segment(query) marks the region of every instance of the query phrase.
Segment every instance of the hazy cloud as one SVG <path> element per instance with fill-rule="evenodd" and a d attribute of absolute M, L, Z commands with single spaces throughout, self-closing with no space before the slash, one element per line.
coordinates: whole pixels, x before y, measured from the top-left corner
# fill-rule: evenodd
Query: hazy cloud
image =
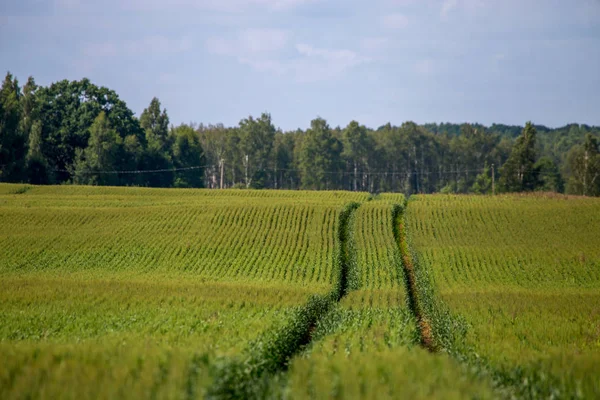
<path fill-rule="evenodd" d="M 82 50 L 83 55 L 87 57 L 115 57 L 121 55 L 144 54 L 159 54 L 176 53 L 188 51 L 192 48 L 192 42 L 190 38 L 186 36 L 178 38 L 170 38 L 160 35 L 153 35 L 135 39 L 131 39 L 120 41 L 110 41 L 91 43 L 87 44 Z"/>
<path fill-rule="evenodd" d="M 289 36 L 287 32 L 274 29 L 256 29 L 241 31 L 235 38 L 211 38 L 206 41 L 206 48 L 211 52 L 218 55 L 234 57 L 239 63 L 249 66 L 258 71 L 290 75 L 297 81 L 305 82 L 329 79 L 338 75 L 350 68 L 369 61 L 369 58 L 361 56 L 356 52 L 348 49 L 335 49 L 323 48 L 304 43 L 299 43 L 292 47 L 288 46 Z M 296 51 L 291 56 L 292 49 Z"/>
<path fill-rule="evenodd" d="M 286 45 L 288 38 L 288 32 L 276 29 L 248 29 L 240 32 L 234 38 L 212 37 L 206 40 L 205 44 L 207 49 L 214 54 L 234 56 L 238 56 L 242 57 L 258 53 L 265 53 L 274 52 L 282 49 Z"/>
<path fill-rule="evenodd" d="M 292 9 L 303 4 L 313 2 L 318 0 L 173 0 L 169 1 L 159 0 L 124 0 L 118 3 L 124 8 L 143 10 L 157 10 L 169 8 L 169 9 L 186 7 L 191 8 L 217 11 L 237 13 L 247 11 L 254 8 L 258 8 L 276 11 Z M 76 0 L 58 0 L 61 1 L 78 1 Z"/>
<path fill-rule="evenodd" d="M 442 5 L 440 13 L 443 18 L 447 17 L 447 16 L 452 10 L 456 8 L 458 4 L 458 0 L 443 0 Z"/>
<path fill-rule="evenodd" d="M 359 41 L 360 48 L 368 52 L 378 52 L 384 50 L 388 48 L 390 44 L 390 40 L 385 37 L 370 37 L 368 38 L 364 38 Z"/>
<path fill-rule="evenodd" d="M 408 24 L 408 18 L 404 15 L 399 13 L 396 13 L 383 16 L 382 19 L 383 26 L 389 29 L 400 29 L 406 27 Z"/>
<path fill-rule="evenodd" d="M 441 19 L 446 19 L 450 14 L 459 10 L 463 10 L 470 14 L 473 14 L 483 7 L 491 4 L 496 6 L 500 5 L 502 6 L 510 0 L 505 0 L 502 2 L 494 4 L 490 1 L 487 2 L 483 0 L 443 0 L 440 12 Z"/>

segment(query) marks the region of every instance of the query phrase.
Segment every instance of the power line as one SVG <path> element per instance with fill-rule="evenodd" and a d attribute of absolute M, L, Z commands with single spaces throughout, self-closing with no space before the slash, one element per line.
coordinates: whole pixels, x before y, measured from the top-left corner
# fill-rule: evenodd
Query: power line
<path fill-rule="evenodd" d="M 481 173 L 491 168 L 465 169 L 442 168 L 437 170 L 435 168 L 419 171 L 367 171 L 359 172 L 339 170 L 337 171 L 320 171 L 324 174 L 352 176 L 376 175 L 374 176 L 414 176 L 431 175 L 435 176 L 444 175 L 459 175 L 467 173 Z M 91 175 L 100 174 L 140 174 L 174 172 L 186 171 L 213 168 L 218 168 L 218 166 L 210 164 L 210 165 L 193 166 L 187 167 L 158 169 L 148 170 L 89 170 L 77 171 L 77 174 Z M 299 173 L 304 171 L 297 169 L 275 168 L 261 168 L 257 171 L 286 172 L 294 172 Z M 55 172 L 74 174 L 76 172 L 63 169 L 54 169 Z M 553 176 L 556 174 L 544 172 L 540 172 L 537 176 Z"/>
<path fill-rule="evenodd" d="M 201 169 L 208 167 L 209 166 L 192 166 L 190 167 L 172 168 L 149 170 L 91 170 L 76 171 L 79 174 L 91 174 L 89 175 L 98 174 L 139 174 L 152 173 L 173 172 L 194 170 Z M 62 172 L 72 174 L 76 172 L 72 171 L 60 169 L 55 169 L 54 172 Z"/>

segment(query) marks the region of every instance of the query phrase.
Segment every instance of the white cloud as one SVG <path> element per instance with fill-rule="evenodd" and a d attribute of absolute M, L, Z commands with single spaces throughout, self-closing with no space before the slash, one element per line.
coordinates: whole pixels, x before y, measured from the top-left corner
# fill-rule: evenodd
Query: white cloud
<path fill-rule="evenodd" d="M 346 49 L 330 49 L 317 47 L 303 43 L 294 45 L 295 55 L 291 55 L 288 43 L 288 32 L 277 30 L 247 30 L 241 32 L 234 38 L 211 38 L 206 41 L 206 48 L 215 55 L 234 57 L 239 63 L 249 66 L 258 71 L 274 73 L 280 75 L 289 75 L 298 82 L 309 82 L 333 78 L 343 73 L 348 69 L 363 63 L 370 62 L 369 58 L 361 56 L 354 51 Z M 282 56 L 285 51 L 285 57 Z"/>
<path fill-rule="evenodd" d="M 477 11 L 485 6 L 486 4 L 485 0 L 443 0 L 441 8 L 440 13 L 441 18 L 444 19 L 448 18 L 449 14 L 458 10 L 463 10 L 470 14 L 476 14 Z"/>
<path fill-rule="evenodd" d="M 450 12 L 458 6 L 458 0 L 444 0 L 442 4 L 442 7 L 440 13 L 443 18 L 447 17 Z"/>
<path fill-rule="evenodd" d="M 284 31 L 275 29 L 248 29 L 242 33 L 240 40 L 242 47 L 245 51 L 254 53 L 263 52 L 269 52 L 281 50 L 286 44 L 289 35 Z"/>
<path fill-rule="evenodd" d="M 172 39 L 161 35 L 144 36 L 138 39 L 131 39 L 118 42 L 109 41 L 101 42 L 89 43 L 82 50 L 83 55 L 87 57 L 113 57 L 121 55 L 142 54 L 163 54 L 184 52 L 191 50 L 193 44 L 190 38 L 186 36 Z"/>
<path fill-rule="evenodd" d="M 405 28 L 408 24 L 408 19 L 405 15 L 398 13 L 389 14 L 382 17 L 382 22 L 383 26 L 389 29 L 398 29 Z"/>
<path fill-rule="evenodd" d="M 368 38 L 364 38 L 359 41 L 360 48 L 366 51 L 371 52 L 378 52 L 384 50 L 388 48 L 390 44 L 390 40 L 385 37 L 372 37 Z"/>
<path fill-rule="evenodd" d="M 186 36 L 177 39 L 173 39 L 160 35 L 153 35 L 151 36 L 147 36 L 140 39 L 128 40 L 124 41 L 122 45 L 122 50 L 130 54 L 145 54 L 149 53 L 154 54 L 175 53 L 189 51 L 192 47 L 192 42 L 190 38 Z"/>
<path fill-rule="evenodd" d="M 406 6 L 411 5 L 415 3 L 420 0 L 387 0 L 386 3 L 391 5 L 394 6 Z"/>
<path fill-rule="evenodd" d="M 210 37 L 205 42 L 205 46 L 209 52 L 219 55 L 235 55 L 236 51 L 236 43 L 232 40 L 227 39 L 218 37 Z"/>
<path fill-rule="evenodd" d="M 319 48 L 306 44 L 296 44 L 296 50 L 301 57 L 295 59 L 291 66 L 296 80 L 300 82 L 311 82 L 338 78 L 348 70 L 361 64 L 370 62 L 369 58 L 361 56 L 357 53 L 353 51 L 345 49 L 331 49 Z"/>
<path fill-rule="evenodd" d="M 118 3 L 125 8 L 143 10 L 158 10 L 167 8 L 184 7 L 209 10 L 236 13 L 243 12 L 254 8 L 258 8 L 276 11 L 280 11 L 290 9 L 306 3 L 314 2 L 319 0 L 173 0 L 169 1 L 159 0 L 125 0 Z M 61 1 L 72 1 L 70 0 L 58 0 Z"/>
<path fill-rule="evenodd" d="M 300 55 L 306 56 L 307 58 L 311 58 L 323 60 L 336 66 L 345 68 L 359 64 L 368 61 L 366 58 L 361 57 L 353 51 L 342 49 L 330 49 L 316 48 L 310 45 L 304 44 L 297 44 L 296 49 Z"/>
<path fill-rule="evenodd" d="M 251 67 L 258 71 L 263 72 L 272 72 L 281 75 L 288 71 L 288 66 L 281 62 L 277 60 L 269 59 L 249 58 L 241 57 L 238 61 L 243 64 Z"/>
<path fill-rule="evenodd" d="M 248 29 L 241 32 L 233 38 L 212 37 L 206 40 L 205 45 L 208 50 L 215 54 L 232 56 L 247 57 L 254 54 L 275 52 L 284 48 L 288 39 L 288 32 L 276 29 Z"/>

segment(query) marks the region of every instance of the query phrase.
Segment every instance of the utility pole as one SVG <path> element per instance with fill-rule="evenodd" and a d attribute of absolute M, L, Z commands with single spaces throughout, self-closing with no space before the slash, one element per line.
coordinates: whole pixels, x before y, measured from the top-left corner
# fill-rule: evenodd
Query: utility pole
<path fill-rule="evenodd" d="M 223 189 L 224 185 L 224 165 L 225 161 L 226 160 L 222 159 L 220 161 L 220 169 L 221 167 L 220 174 L 220 189 Z"/>
<path fill-rule="evenodd" d="M 493 162 L 491 166 L 492 172 L 492 192 L 494 196 L 495 194 L 495 168 Z"/>
<path fill-rule="evenodd" d="M 458 183 L 459 177 L 459 171 L 458 164 L 455 165 L 456 171 L 455 169 L 456 175 L 455 179 L 456 189 L 456 193 L 460 192 L 459 191 L 459 187 Z"/>
<path fill-rule="evenodd" d="M 248 177 L 248 163 L 249 157 L 246 153 L 245 158 L 245 178 L 246 188 L 250 187 L 249 186 Z"/>

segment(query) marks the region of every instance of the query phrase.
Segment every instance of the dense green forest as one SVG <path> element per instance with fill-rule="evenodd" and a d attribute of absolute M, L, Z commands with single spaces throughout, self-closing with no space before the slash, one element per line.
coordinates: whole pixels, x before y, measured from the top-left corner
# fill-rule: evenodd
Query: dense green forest
<path fill-rule="evenodd" d="M 309 129 L 284 132 L 274 126 L 269 114 L 242 119 L 238 126 L 191 124 L 171 125 L 166 111 L 155 97 L 138 119 L 113 90 L 95 85 L 88 80 L 56 82 L 46 87 L 37 85 L 31 76 L 21 88 L 17 79 L 7 72 L 0 91 L 0 181 L 39 184 L 76 184 L 175 187 L 302 189 L 339 189 L 377 192 L 430 193 L 434 192 L 461 193 L 519 192 L 540 190 L 592 196 L 600 196 L 600 127 L 575 124 L 553 129 L 528 123 L 524 127 L 495 124 L 488 127 L 480 124 L 416 124 L 408 121 L 399 126 L 387 124 L 372 130 L 353 120 L 345 127 L 331 127 L 323 117 L 312 120 Z"/>

